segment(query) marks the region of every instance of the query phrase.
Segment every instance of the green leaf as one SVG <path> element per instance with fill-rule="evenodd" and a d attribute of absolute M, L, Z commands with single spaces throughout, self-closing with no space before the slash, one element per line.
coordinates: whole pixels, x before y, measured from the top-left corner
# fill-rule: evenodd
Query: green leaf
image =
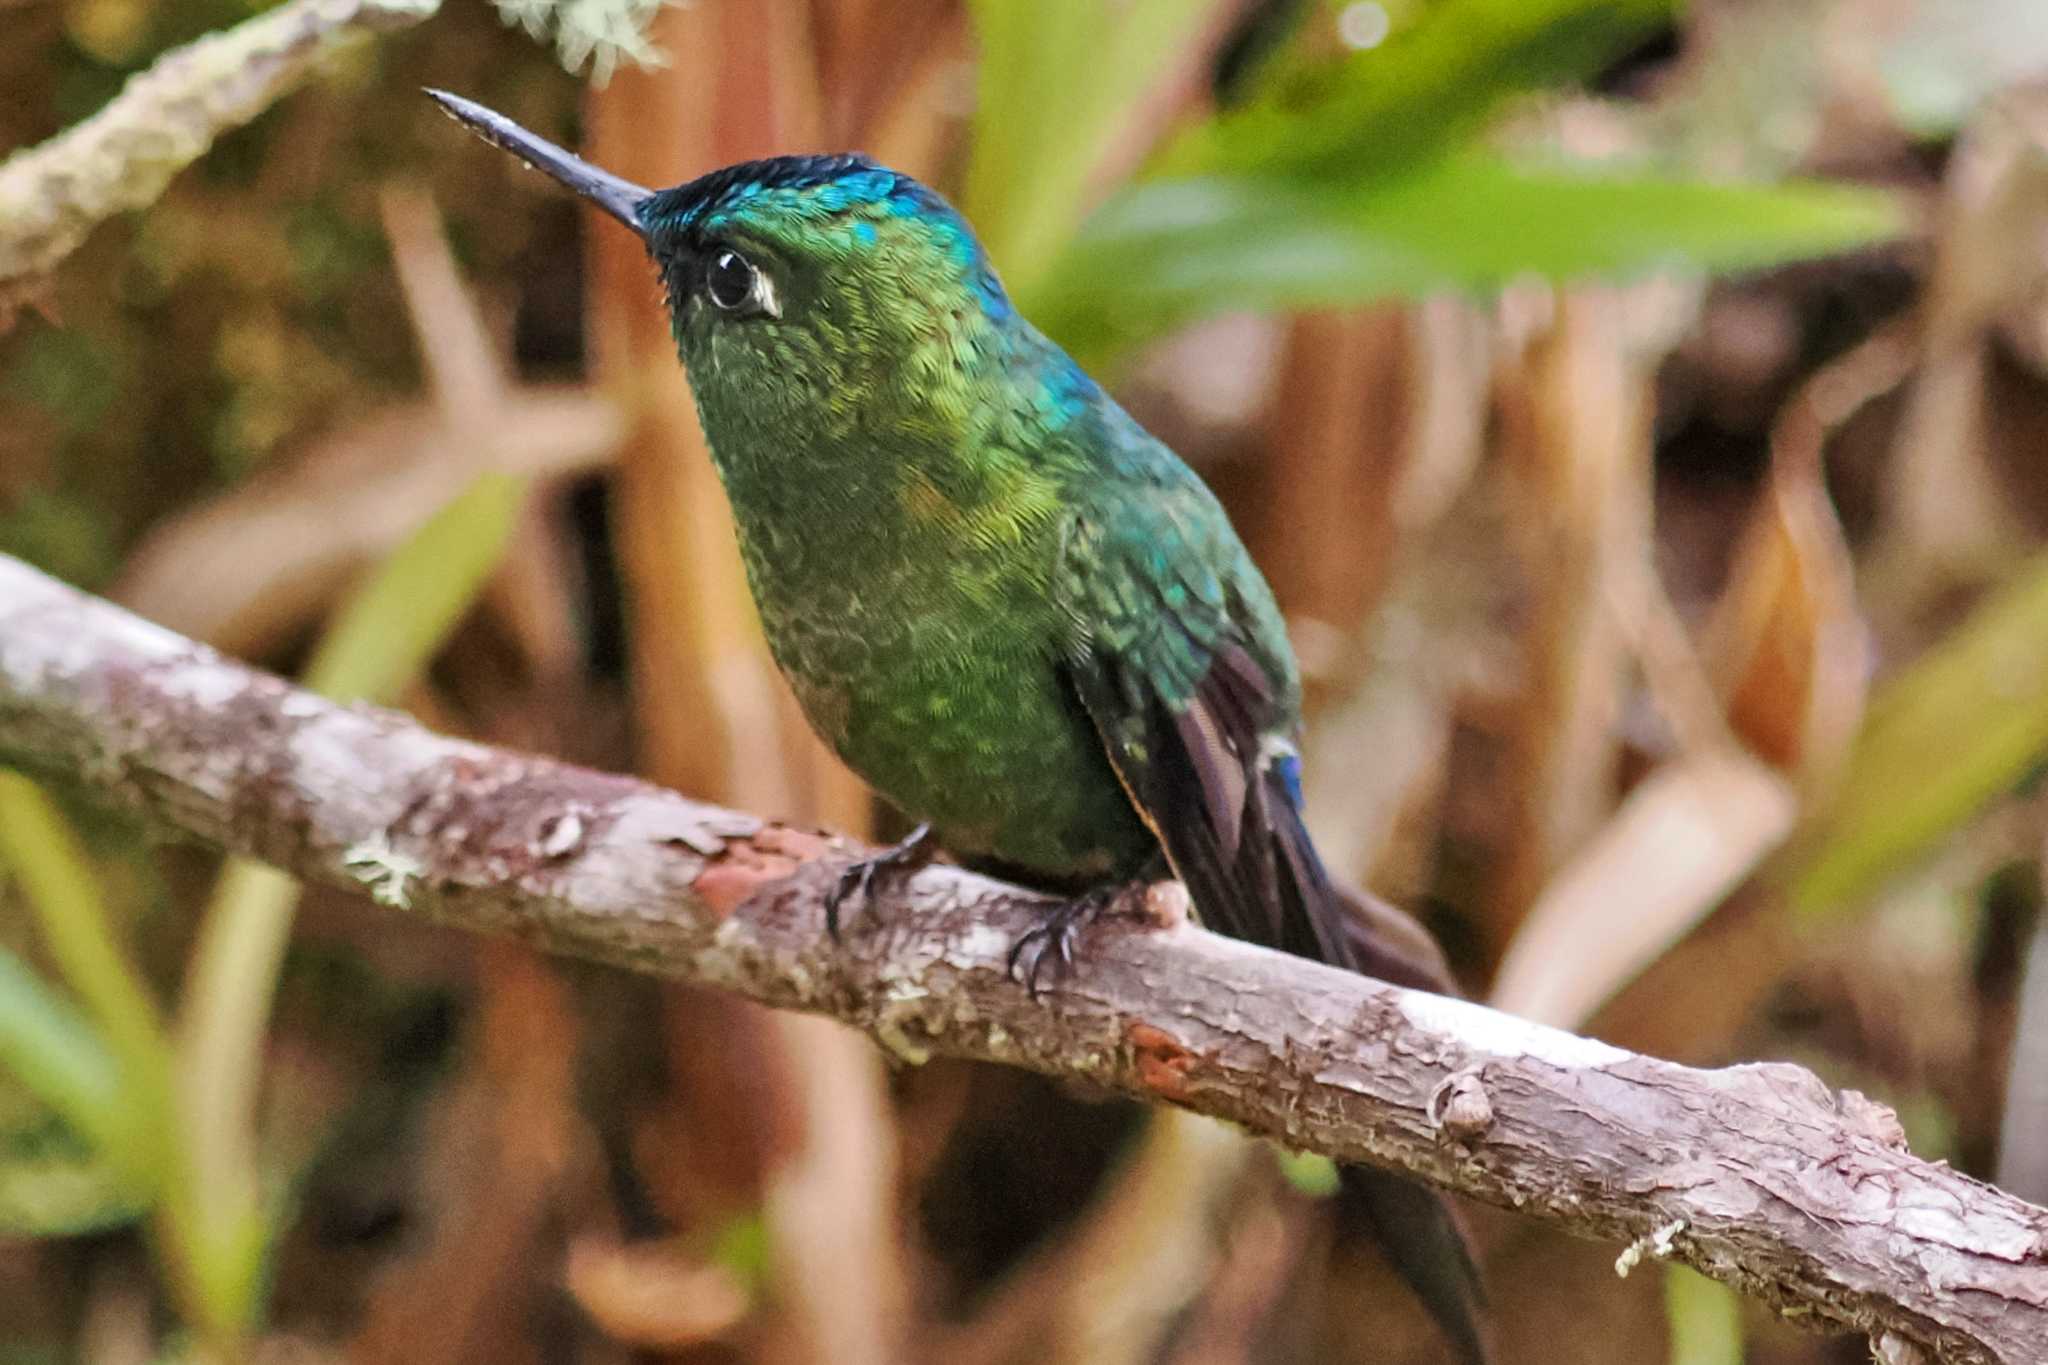
<path fill-rule="evenodd" d="M 0 1236 L 45 1238 L 73 1236 L 107 1230 L 137 1221 L 149 1208 L 146 1188 L 58 1116 L 22 1095 L 0 1086 Z M 105 1059 L 110 1078 L 113 1063 Z"/>
<path fill-rule="evenodd" d="M 1670 16 L 1672 0 L 1440 0 L 1423 6 L 1379 45 L 1272 80 L 1262 96 L 1189 132 L 1163 157 L 1159 171 L 1174 176 L 1227 173 L 1303 173 L 1333 175 L 1352 183 L 1443 156 L 1468 142 L 1512 96 L 1593 76 Z"/>
<path fill-rule="evenodd" d="M 133 1171 L 147 1170 L 150 1161 L 138 1146 L 132 1099 L 125 1094 L 119 1065 L 78 1009 L 51 989 L 14 953 L 0 949 L 0 1067 L 103 1152 Z"/>
<path fill-rule="evenodd" d="M 1127 134 L 1140 103 L 1181 61 L 1220 8 L 1216 0 L 1118 0 L 1114 3 L 1047 3 L 1043 0 L 975 0 L 972 9 L 979 43 L 978 98 L 963 203 L 990 255 L 1013 282 L 1035 279 L 1080 219 L 1089 178 L 1102 164 L 1116 137 Z"/>
<path fill-rule="evenodd" d="M 732 1216 L 716 1233 L 711 1258 L 724 1267 L 752 1291 L 758 1292 L 768 1283 L 773 1261 L 769 1226 L 759 1210 L 750 1210 Z"/>
<path fill-rule="evenodd" d="M 104 512 L 84 498 L 54 489 L 30 487 L 10 496 L 11 505 L 0 509 L 0 551 L 21 558 L 68 583 L 94 589 L 111 578 L 121 558 Z"/>
<path fill-rule="evenodd" d="M 1668 1266 L 1664 1279 L 1665 1301 L 1671 1341 L 1669 1365 L 1740 1365 L 1745 1357 L 1740 1298 L 1733 1289 L 1681 1265 Z"/>
<path fill-rule="evenodd" d="M 0 771 L 0 868 L 10 872 L 37 918 L 44 946 L 92 1020 L 97 1040 L 116 1061 L 120 1077 L 122 1124 L 128 1134 L 167 1134 L 171 1123 L 170 1050 L 157 1007 L 124 952 L 87 856 L 56 806 L 33 782 L 17 773 Z M 43 1047 L 59 1047 L 70 1062 L 85 1064 L 82 1028 L 62 1025 L 51 1011 L 53 999 L 36 1000 L 34 978 L 12 958 L 18 971 L 10 985 L 14 1025 Z M 137 1151 L 125 1154 L 148 1164 L 162 1154 Z"/>
<path fill-rule="evenodd" d="M 1797 915 L 1808 920 L 1855 909 L 1881 884 L 1928 854 L 1986 803 L 2014 789 L 2048 758 L 2048 556 L 2041 556 L 1925 655 L 1885 686 L 1869 708 L 1833 800 L 1800 847 L 1806 852 L 1790 874 L 1791 903 Z"/>
<path fill-rule="evenodd" d="M 337 700 L 389 700 L 419 672 L 469 606 L 504 552 L 525 494 L 525 479 L 488 471 L 434 514 L 370 576 L 330 624 L 304 674 L 304 686 Z"/>
<path fill-rule="evenodd" d="M 1274 1151 L 1282 1176 L 1300 1192 L 1318 1198 L 1327 1198 L 1336 1194 L 1341 1183 L 1337 1166 L 1328 1158 L 1318 1153 L 1296 1152 L 1274 1147 Z"/>
<path fill-rule="evenodd" d="M 1897 233 L 1902 219 L 1892 199 L 1870 191 L 1820 184 L 1749 186 L 1518 169 L 1492 156 L 1472 155 L 1429 166 L 1393 181 L 1339 189 L 1268 177 L 1218 176 L 1146 182 L 1123 192 L 1090 219 L 1037 292 L 1023 297 L 1024 310 L 1084 360 L 1095 360 L 1175 326 L 1226 310 L 1349 305 L 1384 296 L 1494 287 L 1526 273 L 1555 278 L 1634 275 L 1660 269 L 1715 270 L 1759 266 L 1858 246 Z"/>

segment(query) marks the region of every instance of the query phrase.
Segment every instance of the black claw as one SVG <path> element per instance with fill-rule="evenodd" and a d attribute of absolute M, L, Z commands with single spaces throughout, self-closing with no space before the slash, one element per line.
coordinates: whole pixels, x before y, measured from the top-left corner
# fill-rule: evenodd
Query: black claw
<path fill-rule="evenodd" d="M 1049 950 L 1058 945 L 1057 957 L 1062 963 L 1070 962 L 1070 957 L 1064 950 L 1064 944 L 1070 930 L 1064 926 L 1053 922 L 1062 912 L 1054 911 L 1048 922 L 1021 935 L 1013 946 L 1008 957 L 1007 972 L 1011 979 L 1025 986 L 1030 997 L 1036 1000 L 1040 995 L 1039 980 Z"/>
<path fill-rule="evenodd" d="M 828 933 L 836 944 L 841 938 L 840 910 L 848 900 L 856 898 L 859 908 L 866 908 L 879 877 L 915 869 L 931 858 L 931 827 L 921 823 L 904 839 L 871 857 L 850 864 L 840 872 L 832 889 L 825 898 L 824 910 Z"/>
<path fill-rule="evenodd" d="M 1055 965 L 1055 979 L 1073 970 L 1075 945 L 1082 930 L 1122 901 L 1129 888 L 1119 884 L 1092 889 L 1077 898 L 1054 905 L 1040 924 L 1019 936 L 1009 952 L 1006 969 L 1010 979 L 1024 985 L 1033 1000 L 1040 997 L 1040 979 L 1049 957 Z"/>

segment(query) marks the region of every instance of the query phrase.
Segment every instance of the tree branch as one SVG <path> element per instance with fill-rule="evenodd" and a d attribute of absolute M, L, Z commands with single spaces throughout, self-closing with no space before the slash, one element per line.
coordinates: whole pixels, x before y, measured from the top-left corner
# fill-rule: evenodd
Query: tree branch
<path fill-rule="evenodd" d="M 0 286 L 50 272 L 101 220 L 154 202 L 175 174 L 206 151 L 217 136 L 254 118 L 291 87 L 334 42 L 348 34 L 407 26 L 434 13 L 440 0 L 295 0 L 223 32 L 208 35 L 163 56 L 129 82 L 104 109 L 45 142 L 0 159 Z"/>
<path fill-rule="evenodd" d="M 1788 1064 L 1691 1070 L 1452 1000 L 1407 991 L 1178 925 L 1101 924 L 1087 933 L 1078 970 L 1037 1002 L 1006 977 L 1007 949 L 1045 910 L 1041 897 L 945 866 L 918 872 L 834 944 L 822 931 L 821 898 L 851 846 L 615 776 L 433 735 L 393 712 L 329 704 L 0 557 L 0 754 L 218 846 L 266 859 L 306 879 L 360 890 L 411 915 L 845 1020 L 908 1061 L 939 1054 L 1013 1064 L 1218 1116 L 1303 1150 L 1403 1169 L 1455 1193 L 1541 1217 L 1577 1234 L 1632 1240 L 1618 1270 L 1649 1256 L 1677 1259 L 1818 1323 L 1921 1344 L 1951 1361 L 2039 1362 L 2048 1348 L 2048 1212 L 1909 1153 L 1889 1111 Z"/>

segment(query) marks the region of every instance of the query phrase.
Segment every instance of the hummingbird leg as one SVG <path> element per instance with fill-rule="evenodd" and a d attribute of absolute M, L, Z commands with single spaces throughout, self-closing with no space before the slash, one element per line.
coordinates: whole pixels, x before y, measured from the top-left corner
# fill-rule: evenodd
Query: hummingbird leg
<path fill-rule="evenodd" d="M 1040 996 L 1039 980 L 1050 960 L 1056 977 L 1072 970 L 1074 944 L 1081 930 L 1106 914 L 1143 914 L 1142 906 L 1150 885 L 1144 881 L 1096 886 L 1076 897 L 1054 904 L 1041 923 L 1017 938 L 1008 956 L 1007 969 L 1010 978 L 1024 985 L 1033 1000 Z"/>
<path fill-rule="evenodd" d="M 903 839 L 871 857 L 854 862 L 842 870 L 825 900 L 825 915 L 828 932 L 836 943 L 840 938 L 840 910 L 848 900 L 856 898 L 860 907 L 864 908 L 873 891 L 877 878 L 914 870 L 930 861 L 936 851 L 931 826 L 921 822 Z"/>

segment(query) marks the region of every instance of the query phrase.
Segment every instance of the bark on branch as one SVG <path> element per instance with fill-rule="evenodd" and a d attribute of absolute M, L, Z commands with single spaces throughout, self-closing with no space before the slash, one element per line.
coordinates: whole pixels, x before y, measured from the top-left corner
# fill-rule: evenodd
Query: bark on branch
<path fill-rule="evenodd" d="M 1035 895 L 944 866 L 919 872 L 833 945 L 822 930 L 821 897 L 851 846 L 615 776 L 436 736 L 392 712 L 332 705 L 0 557 L 0 758 L 82 783 L 106 799 L 221 847 L 266 859 L 306 879 L 362 890 L 405 913 L 843 1019 L 910 1061 L 941 1054 L 1010 1063 L 1219 1116 L 1300 1149 L 1402 1169 L 1457 1193 L 1631 1245 L 1622 1262 L 1669 1256 L 1817 1322 L 1924 1345 L 1945 1360 L 2031 1365 L 2048 1358 L 2048 1212 L 1909 1153 L 1889 1111 L 1787 1064 L 1693 1070 L 1447 999 L 1405 991 L 1181 926 L 1104 922 L 1085 935 L 1080 969 L 1037 1002 L 1006 977 L 1006 951 L 1045 907 Z"/>

